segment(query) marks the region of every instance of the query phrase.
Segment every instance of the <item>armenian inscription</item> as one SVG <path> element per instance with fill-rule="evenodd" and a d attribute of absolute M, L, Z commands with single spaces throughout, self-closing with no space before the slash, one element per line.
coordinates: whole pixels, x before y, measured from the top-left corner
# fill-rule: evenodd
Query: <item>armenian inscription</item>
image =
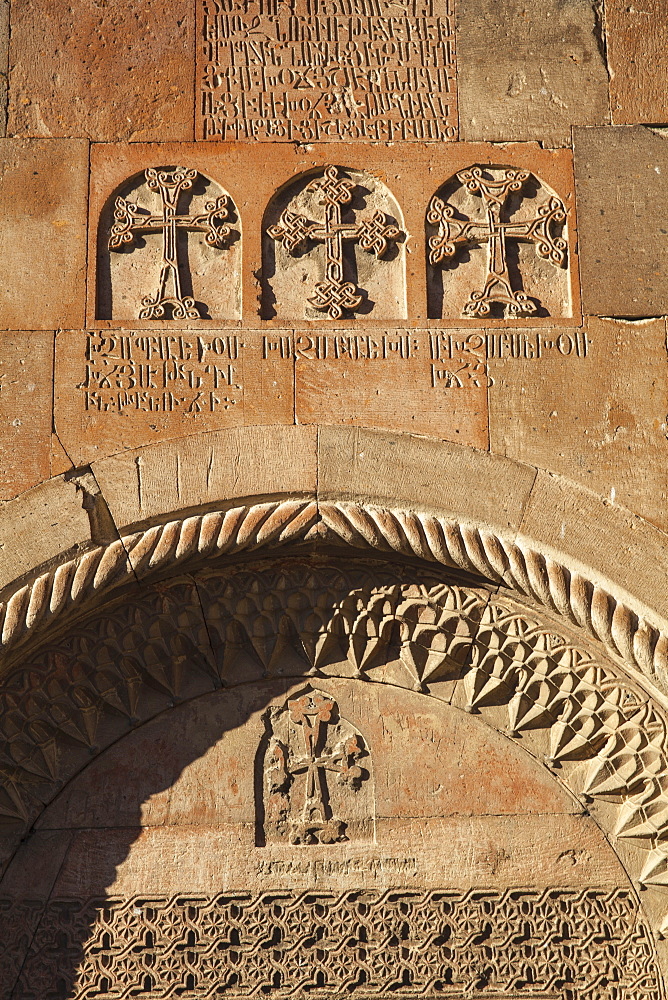
<path fill-rule="evenodd" d="M 365 366 L 369 378 L 375 369 L 382 378 L 384 368 L 404 368 L 414 388 L 429 388 L 437 391 L 489 387 L 494 383 L 486 368 L 488 360 L 536 360 L 553 357 L 576 364 L 588 356 L 592 344 L 584 331 L 545 330 L 476 332 L 407 330 L 398 329 L 371 333 L 285 331 L 268 334 L 246 330 L 243 334 L 221 331 L 202 334 L 148 334 L 144 332 L 109 333 L 91 330 L 86 337 L 85 374 L 79 385 L 86 412 L 111 413 L 177 413 L 194 418 L 201 414 L 230 412 L 244 403 L 244 393 L 254 388 L 243 379 L 244 360 L 255 364 L 285 362 L 311 366 L 333 362 L 343 370 Z M 416 368 L 419 373 L 417 382 L 412 382 Z"/>
<path fill-rule="evenodd" d="M 199 10 L 202 44 L 199 55 L 200 100 L 200 138 L 231 140 L 329 141 L 333 140 L 420 141 L 457 139 L 457 111 L 455 81 L 453 0 L 199 0 Z"/>

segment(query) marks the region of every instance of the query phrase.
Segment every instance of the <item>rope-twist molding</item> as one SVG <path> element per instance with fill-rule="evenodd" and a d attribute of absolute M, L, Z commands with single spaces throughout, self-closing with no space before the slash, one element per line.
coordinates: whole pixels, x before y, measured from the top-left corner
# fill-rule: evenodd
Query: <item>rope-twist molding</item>
<path fill-rule="evenodd" d="M 32 637 L 66 611 L 104 597 L 114 589 L 192 559 L 208 558 L 307 540 L 323 533 L 350 546 L 404 555 L 482 575 L 533 600 L 599 639 L 611 653 L 664 687 L 668 661 L 668 637 L 601 586 L 520 541 L 505 539 L 493 531 L 456 522 L 439 515 L 341 502 L 289 500 L 242 506 L 168 521 L 72 556 L 34 576 L 0 602 L 0 654 Z"/>

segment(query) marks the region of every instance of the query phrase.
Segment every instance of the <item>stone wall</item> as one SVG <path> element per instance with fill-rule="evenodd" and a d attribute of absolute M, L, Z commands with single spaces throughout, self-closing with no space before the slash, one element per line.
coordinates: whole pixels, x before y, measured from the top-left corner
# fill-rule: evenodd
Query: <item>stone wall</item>
<path fill-rule="evenodd" d="M 0 813 L 0 1000 L 119 1000 L 126 997 L 376 997 L 556 1000 L 661 1000 L 668 959 L 668 462 L 668 221 L 668 8 L 664 0 L 132 0 L 0 0 Z"/>

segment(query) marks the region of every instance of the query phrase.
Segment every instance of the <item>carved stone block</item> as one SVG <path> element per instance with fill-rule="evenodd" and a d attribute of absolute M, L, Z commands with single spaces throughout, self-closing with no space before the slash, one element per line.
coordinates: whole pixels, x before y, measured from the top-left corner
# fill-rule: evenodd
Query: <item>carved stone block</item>
<path fill-rule="evenodd" d="M 196 0 L 199 32 L 197 138 L 216 140 L 258 140 L 286 142 L 341 141 L 446 141 L 457 138 L 454 0 L 411 0 L 400 8 L 386 0 L 375 0 L 355 6 L 340 0 L 332 2 L 295 0 L 288 6 L 274 0 L 223 3 L 219 0 Z"/>
<path fill-rule="evenodd" d="M 265 212 L 263 243 L 263 318 L 283 318 L 337 320 L 370 314 L 375 319 L 406 318 L 405 257 L 402 245 L 406 238 L 401 210 L 386 186 L 369 173 L 327 165 L 324 171 L 298 178 L 276 196 Z"/>
<path fill-rule="evenodd" d="M 266 732 L 262 757 L 258 759 L 264 796 L 258 804 L 259 825 L 266 842 L 285 841 L 294 844 L 327 844 L 373 836 L 374 820 L 373 788 L 370 771 L 370 755 L 363 738 L 340 714 L 334 698 L 317 689 L 306 688 L 291 696 L 284 705 L 271 708 L 266 713 Z"/>
<path fill-rule="evenodd" d="M 177 322 L 207 318 L 234 320 L 241 316 L 241 233 L 238 212 L 229 195 L 214 181 L 192 168 L 172 167 L 150 166 L 110 194 L 99 221 L 97 268 L 97 319 L 171 320 Z"/>
<path fill-rule="evenodd" d="M 473 165 L 457 172 L 431 200 L 427 211 L 428 273 L 428 315 L 438 318 L 453 315 L 458 307 L 463 317 L 481 319 L 505 317 L 511 319 L 534 316 L 572 316 L 568 251 L 567 210 L 563 200 L 528 169 L 482 165 Z"/>

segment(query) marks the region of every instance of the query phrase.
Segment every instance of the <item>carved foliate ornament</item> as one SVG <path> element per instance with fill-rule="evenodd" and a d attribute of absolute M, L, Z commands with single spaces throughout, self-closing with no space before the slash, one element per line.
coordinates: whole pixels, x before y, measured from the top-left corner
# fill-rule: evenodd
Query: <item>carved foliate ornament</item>
<path fill-rule="evenodd" d="M 318 196 L 317 203 L 324 207 L 323 220 L 315 221 L 288 209 L 284 210 L 277 223 L 267 229 L 268 235 L 283 246 L 290 255 L 308 251 L 314 244 L 323 243 L 325 252 L 325 279 L 317 282 L 313 293 L 306 301 L 316 309 L 325 312 L 332 319 L 341 319 L 346 312 L 355 312 L 363 304 L 364 296 L 354 281 L 346 280 L 344 262 L 344 241 L 356 242 L 361 249 L 380 260 L 386 256 L 391 246 L 403 237 L 403 233 L 383 211 L 375 210 L 372 216 L 358 221 L 343 221 L 343 210 L 350 205 L 358 185 L 353 181 L 341 175 L 337 166 L 327 166 L 322 176 L 306 184 L 305 190 Z"/>
<path fill-rule="evenodd" d="M 429 262 L 434 267 L 457 259 L 466 248 L 481 245 L 487 248 L 487 272 L 482 288 L 473 288 L 462 308 L 463 317 L 484 318 L 504 313 L 511 318 L 537 316 L 543 304 L 537 295 L 530 295 L 523 289 L 519 266 L 511 273 L 508 242 L 521 242 L 533 244 L 537 255 L 557 268 L 565 268 L 567 261 L 567 241 L 561 236 L 567 217 L 567 210 L 561 199 L 545 190 L 539 179 L 527 169 L 503 168 L 476 165 L 456 173 L 457 186 L 480 199 L 481 213 L 467 217 L 460 206 L 437 195 L 430 202 L 427 215 L 427 223 L 437 231 L 428 238 Z M 535 196 L 538 202 L 529 214 L 517 211 Z"/>
<path fill-rule="evenodd" d="M 329 694 L 309 688 L 288 699 L 284 705 L 271 707 L 266 714 L 268 743 L 263 763 L 264 795 L 264 836 L 267 842 L 286 841 L 295 844 L 329 844 L 349 839 L 349 829 L 368 826 L 371 820 L 365 796 L 356 795 L 370 776 L 364 762 L 369 756 L 363 738 L 349 723 L 341 718 L 336 701 Z"/>
<path fill-rule="evenodd" d="M 158 320 L 170 318 L 174 320 L 199 319 L 203 315 L 193 296 L 183 294 L 177 243 L 178 230 L 201 231 L 208 246 L 223 250 L 232 228 L 226 224 L 230 217 L 231 204 L 227 195 L 223 194 L 205 202 L 203 214 L 179 214 L 179 203 L 182 192 L 190 190 L 201 175 L 196 170 L 183 167 L 146 168 L 145 177 L 148 189 L 159 196 L 161 209 L 153 215 L 145 208 L 120 196 L 115 201 L 113 220 L 108 240 L 108 250 L 118 251 L 131 245 L 137 237 L 147 233 L 158 232 L 162 234 L 162 256 L 158 286 L 154 294 L 147 294 L 142 299 L 138 318 Z"/>

